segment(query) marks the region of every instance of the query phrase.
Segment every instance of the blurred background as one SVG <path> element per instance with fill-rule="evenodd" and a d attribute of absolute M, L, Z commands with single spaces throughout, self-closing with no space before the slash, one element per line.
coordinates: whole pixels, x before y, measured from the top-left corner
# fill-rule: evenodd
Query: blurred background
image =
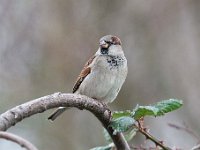
<path fill-rule="evenodd" d="M 126 81 L 116 101 L 108 106 L 113 110 L 124 110 L 134 108 L 136 104 L 145 105 L 151 104 L 161 100 L 172 98 L 183 99 L 184 105 L 180 110 L 170 113 L 163 117 L 157 118 L 150 117 L 146 119 L 146 124 L 151 129 L 151 133 L 159 139 L 164 141 L 167 146 L 188 149 L 196 144 L 197 140 L 190 135 L 182 131 L 178 131 L 168 126 L 168 122 L 180 125 L 185 124 L 198 135 L 200 135 L 200 99 L 200 58 L 200 1 L 196 0 L 123 0 L 111 0 L 107 1 L 97 0 L 86 0 L 82 1 L 74 0 L 37 0 L 31 1 L 23 0 L 19 1 L 9 0 L 0 0 L 0 114 L 17 105 L 36 98 L 56 92 L 71 92 L 75 80 L 84 64 L 97 50 L 99 38 L 105 35 L 110 34 L 117 35 L 122 41 L 125 54 L 128 60 L 129 73 Z M 106 145 L 102 132 L 102 127 L 98 120 L 91 114 L 86 111 L 80 111 L 74 108 L 68 111 L 52 123 L 46 119 L 53 110 L 49 110 L 44 113 L 36 115 L 24 120 L 13 127 L 9 131 L 27 139 L 35 145 L 41 150 L 85 150 L 97 146 Z M 19 146 L 4 140 L 0 140 L 0 149 L 13 150 L 21 150 Z M 150 142 L 144 142 L 144 137 L 138 134 L 130 143 L 134 146 L 153 144 Z"/>

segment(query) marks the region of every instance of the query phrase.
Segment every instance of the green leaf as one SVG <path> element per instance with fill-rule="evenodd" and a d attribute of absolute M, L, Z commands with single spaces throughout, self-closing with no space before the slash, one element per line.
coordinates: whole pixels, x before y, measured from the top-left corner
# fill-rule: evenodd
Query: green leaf
<path fill-rule="evenodd" d="M 112 134 L 116 134 L 118 132 L 125 132 L 129 130 L 135 123 L 135 120 L 133 118 L 129 117 L 119 117 L 119 118 L 112 120 L 109 126 L 110 126 L 114 129 L 114 133 Z"/>
<path fill-rule="evenodd" d="M 133 138 L 136 134 L 138 129 L 134 128 L 131 128 L 133 129 L 129 129 L 126 133 L 125 131 L 124 136 L 127 142 L 133 139 Z"/>
<path fill-rule="evenodd" d="M 89 150 L 113 150 L 111 149 L 115 146 L 114 145 L 113 143 L 110 144 L 106 146 L 104 146 L 96 147 Z"/>
<path fill-rule="evenodd" d="M 169 99 L 169 100 L 162 101 L 157 103 L 156 106 L 159 110 L 158 115 L 161 116 L 159 115 L 164 115 L 164 114 L 175 110 L 181 107 L 183 104 L 182 100 L 173 99 Z"/>
<path fill-rule="evenodd" d="M 170 100 L 165 100 L 157 103 L 153 106 L 136 106 L 136 107 L 133 111 L 133 115 L 134 119 L 138 120 L 139 119 L 142 117 L 147 116 L 159 116 L 164 115 L 164 114 L 175 110 L 179 108 L 183 105 L 183 102 L 181 100 L 173 99 L 168 99 Z"/>
<path fill-rule="evenodd" d="M 139 119 L 142 117 L 147 116 L 147 115 L 150 116 L 156 116 L 159 111 L 156 107 L 152 106 L 137 106 L 134 111 L 135 111 L 134 116 L 133 114 L 134 119 L 138 120 Z"/>
<path fill-rule="evenodd" d="M 120 117 L 131 116 L 132 114 L 133 113 L 129 110 L 124 110 L 126 111 L 114 111 L 112 115 L 112 118 L 115 119 L 119 118 Z"/>
<path fill-rule="evenodd" d="M 124 132 L 124 136 L 126 140 L 126 141 L 130 141 L 136 134 L 138 129 L 137 129 L 133 127 L 131 127 L 128 131 Z M 109 144 L 110 142 L 111 144 L 112 140 L 109 134 L 105 128 L 103 131 L 104 137 Z"/>

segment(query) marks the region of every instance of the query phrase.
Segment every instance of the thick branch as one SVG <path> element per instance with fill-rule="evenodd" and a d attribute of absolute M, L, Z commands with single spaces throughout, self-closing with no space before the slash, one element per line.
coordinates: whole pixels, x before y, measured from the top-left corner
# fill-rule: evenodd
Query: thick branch
<path fill-rule="evenodd" d="M 0 115 L 0 130 L 4 131 L 19 122 L 23 119 L 31 116 L 38 113 L 41 113 L 49 109 L 50 109 L 62 106 L 67 107 L 75 107 L 81 109 L 85 109 L 89 111 L 95 115 L 100 121 L 102 124 L 107 130 L 116 146 L 117 150 L 130 150 L 129 146 L 124 138 L 123 134 L 122 133 L 118 133 L 115 135 L 113 135 L 113 131 L 112 128 L 108 128 L 111 119 L 110 116 L 110 109 L 109 111 L 103 104 L 88 97 L 82 95 L 70 94 L 55 93 L 55 94 L 50 95 L 39 98 L 15 107 Z"/>
<path fill-rule="evenodd" d="M 35 146 L 28 141 L 24 139 L 23 138 L 18 136 L 11 133 L 0 131 L 0 138 L 1 138 L 14 142 L 18 144 L 22 147 L 26 148 L 28 150 L 38 150 Z"/>

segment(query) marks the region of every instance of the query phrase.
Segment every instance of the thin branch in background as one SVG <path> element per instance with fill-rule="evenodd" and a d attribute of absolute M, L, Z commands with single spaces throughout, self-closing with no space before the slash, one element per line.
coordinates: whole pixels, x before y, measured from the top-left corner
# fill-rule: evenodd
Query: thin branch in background
<path fill-rule="evenodd" d="M 181 130 L 186 132 L 193 137 L 198 141 L 198 144 L 200 144 L 200 137 L 196 134 L 194 134 L 196 133 L 192 131 L 189 127 L 184 124 L 184 126 L 180 126 L 172 123 L 168 123 L 169 126 L 176 129 L 177 130 Z"/>
<path fill-rule="evenodd" d="M 110 122 L 111 120 L 111 116 L 109 112 L 112 112 L 100 102 L 86 96 L 82 95 L 72 94 L 56 93 L 54 94 L 48 95 L 22 104 L 11 109 L 0 115 L 0 129 L 1 131 L 5 131 L 12 126 L 24 119 L 38 113 L 41 113 L 49 109 L 55 108 L 58 107 L 74 107 L 78 108 L 82 110 L 85 109 L 89 111 L 97 117 L 104 127 L 107 130 L 113 141 L 113 142 L 118 150 L 130 150 L 130 148 L 122 133 L 113 134 L 113 129 L 109 127 Z"/>
<path fill-rule="evenodd" d="M 200 144 L 197 145 L 191 148 L 191 150 L 200 150 Z"/>
<path fill-rule="evenodd" d="M 200 150 L 200 137 L 196 134 L 194 133 L 196 132 L 192 131 L 184 122 L 183 126 L 177 125 L 172 123 L 168 123 L 169 126 L 177 130 L 183 131 L 186 132 L 197 140 L 197 145 L 192 147 L 191 150 Z"/>
<path fill-rule="evenodd" d="M 1 138 L 14 142 L 18 144 L 22 147 L 26 148 L 28 150 L 38 150 L 33 144 L 26 140 L 21 137 L 18 136 L 11 133 L 0 131 L 0 138 Z"/>

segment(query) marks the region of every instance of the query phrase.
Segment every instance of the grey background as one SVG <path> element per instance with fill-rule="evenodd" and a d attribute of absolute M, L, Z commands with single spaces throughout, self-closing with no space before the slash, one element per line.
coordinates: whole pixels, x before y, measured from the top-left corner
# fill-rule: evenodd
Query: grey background
<path fill-rule="evenodd" d="M 146 118 L 146 124 L 151 129 L 151 133 L 171 147 L 175 146 L 184 149 L 189 149 L 198 142 L 192 136 L 169 127 L 167 123 L 173 123 L 181 125 L 184 123 L 197 134 L 199 134 L 200 114 L 199 106 L 200 106 L 200 79 L 200 1 L 194 0 L 113 0 L 106 1 L 100 0 L 86 0 L 82 1 L 74 0 L 34 0 L 30 1 L 24 0 L 17 1 L 11 0 L 0 0 L 0 114 L 8 109 L 32 99 L 56 92 L 71 92 L 75 80 L 87 59 L 94 54 L 98 47 L 98 41 L 100 37 L 109 34 L 113 34 L 119 36 L 122 41 L 125 54 L 128 60 L 129 71 L 127 79 L 116 101 L 110 105 L 112 110 L 124 110 L 134 108 L 136 104 L 145 105 L 151 104 L 164 99 L 175 98 L 181 99 L 185 102 L 183 108 L 177 111 L 170 113 L 163 117 L 157 118 L 150 117 Z M 27 139 L 37 146 L 40 150 L 64 150 L 69 149 L 82 150 L 105 144 L 102 132 L 102 127 L 98 120 L 88 112 L 75 109 L 71 109 L 52 124 L 46 119 L 52 111 L 48 111 L 34 116 L 25 120 L 9 130 L 9 131 Z M 0 139 L 0 149 L 13 150 L 22 149 L 17 145 Z M 151 145 L 151 141 L 144 144 L 144 137 L 138 134 L 130 143 L 135 146 L 149 144 Z"/>

